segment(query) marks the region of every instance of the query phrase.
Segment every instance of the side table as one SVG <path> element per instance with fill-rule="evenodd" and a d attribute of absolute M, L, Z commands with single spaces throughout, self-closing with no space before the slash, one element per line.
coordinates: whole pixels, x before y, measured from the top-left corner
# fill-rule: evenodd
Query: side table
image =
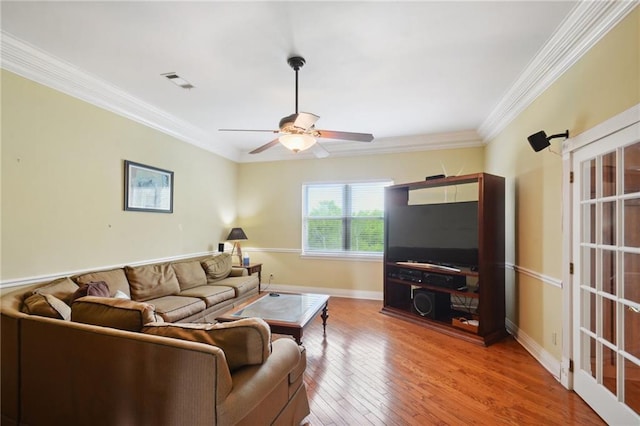
<path fill-rule="evenodd" d="M 258 273 L 259 285 L 259 294 L 261 291 L 261 275 L 262 263 L 251 263 L 247 266 L 248 265 L 241 265 L 239 266 L 247 270 L 249 275 L 251 275 L 256 272 Z"/>

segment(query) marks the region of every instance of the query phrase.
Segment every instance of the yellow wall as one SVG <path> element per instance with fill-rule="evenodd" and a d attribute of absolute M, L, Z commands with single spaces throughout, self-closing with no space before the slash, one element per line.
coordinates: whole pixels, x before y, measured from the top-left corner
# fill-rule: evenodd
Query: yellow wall
<path fill-rule="evenodd" d="M 554 83 L 489 144 L 486 149 L 486 171 L 507 177 L 507 261 L 534 273 L 560 281 L 562 273 L 562 158 L 546 150 L 535 154 L 526 141 L 527 136 L 543 129 L 549 134 L 559 133 L 569 128 L 571 136 L 575 136 L 640 102 L 640 9 L 637 8 Z M 562 290 L 528 274 L 509 273 L 507 284 L 507 317 L 548 352 L 560 359 L 562 344 L 559 338 L 555 346 L 552 342 L 552 334 L 562 335 Z M 561 142 L 557 138 L 551 142 L 554 150 L 561 151 Z"/>
<path fill-rule="evenodd" d="M 239 165 L 148 128 L 2 70 L 2 197 L 1 277 L 2 281 L 212 250 L 224 239 L 231 225 L 241 225 L 249 236 L 246 246 L 254 262 L 264 262 L 263 280 L 273 273 L 276 284 L 376 292 L 382 291 L 382 261 L 319 259 L 301 258 L 301 186 L 304 182 L 390 179 L 397 183 L 417 181 L 442 171 L 442 163 L 451 174 L 464 166 L 464 174 L 483 171 L 507 177 L 507 262 L 533 273 L 560 280 L 562 267 L 561 158 L 547 151 L 534 153 L 525 140 L 528 135 L 541 129 L 554 133 L 569 129 L 574 136 L 640 102 L 640 12 L 637 8 L 484 148 L 432 151 L 358 157 L 243 164 Z M 508 271 L 507 316 L 515 325 L 560 360 L 561 340 L 555 346 L 551 341 L 552 332 L 561 337 L 562 291 L 534 276 Z M 124 158 L 175 171 L 175 211 L 171 215 L 122 211 Z"/>
<path fill-rule="evenodd" d="M 228 227 L 235 218 L 235 196 L 237 164 L 142 125 L 8 72 L 2 70 L 2 183 L 2 253 L 0 278 L 4 281 L 201 252 L 215 250 L 219 241 L 227 236 Z M 174 214 L 167 214 L 123 211 L 124 159 L 174 171 Z"/>
<path fill-rule="evenodd" d="M 273 283 L 286 285 L 337 289 L 365 292 L 382 292 L 382 261 L 300 258 L 301 240 L 301 228 L 302 184 L 315 182 L 389 180 L 400 183 L 424 180 L 425 176 L 442 173 L 442 164 L 451 175 L 462 169 L 464 174 L 482 171 L 484 159 L 484 147 L 472 148 L 378 155 L 359 157 L 330 157 L 321 159 L 240 164 L 239 169 L 238 211 L 239 221 L 249 239 L 244 245 L 250 253 L 252 262 L 263 262 L 263 280 L 268 281 L 269 274 L 273 274 Z"/>

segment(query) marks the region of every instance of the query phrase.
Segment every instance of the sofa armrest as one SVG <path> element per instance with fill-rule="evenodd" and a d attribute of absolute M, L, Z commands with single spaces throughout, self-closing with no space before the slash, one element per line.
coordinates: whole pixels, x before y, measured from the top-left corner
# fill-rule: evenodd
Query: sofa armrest
<path fill-rule="evenodd" d="M 248 270 L 245 268 L 236 266 L 232 266 L 229 276 L 232 277 L 248 276 Z"/>
<path fill-rule="evenodd" d="M 301 357 L 300 349 L 296 342 L 290 339 L 279 339 L 272 342 L 272 353 L 263 364 L 256 366 L 250 366 L 240 369 L 232 375 L 233 388 L 223 403 L 219 406 L 218 417 L 218 424 L 236 424 L 257 407 L 266 398 L 275 398 L 273 394 L 277 388 L 284 390 L 283 398 L 287 399 L 289 373 L 297 367 Z M 264 418 L 265 423 L 269 423 L 268 419 Z M 273 407 L 278 406 L 274 402 Z"/>
<path fill-rule="evenodd" d="M 21 393 L 22 421 L 26 424 L 92 424 L 98 419 L 105 424 L 216 424 L 216 404 L 226 398 L 231 390 L 231 378 L 222 349 L 198 343 L 39 317 L 21 319 Z"/>

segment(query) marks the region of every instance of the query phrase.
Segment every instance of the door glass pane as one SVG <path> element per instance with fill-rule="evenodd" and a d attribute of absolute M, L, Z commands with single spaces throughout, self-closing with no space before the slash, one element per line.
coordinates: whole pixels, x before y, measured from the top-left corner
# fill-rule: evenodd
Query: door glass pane
<path fill-rule="evenodd" d="M 616 306 L 616 302 L 612 300 L 602 296 L 602 337 L 613 344 L 617 344 L 616 339 L 616 312 L 615 308 Z"/>
<path fill-rule="evenodd" d="M 580 335 L 581 337 L 581 367 L 585 372 L 589 374 L 595 379 L 596 377 L 596 360 L 595 356 L 596 352 L 596 341 L 592 337 L 587 334 L 582 332 Z"/>
<path fill-rule="evenodd" d="M 582 319 L 581 326 L 587 329 L 595 334 L 596 332 L 596 298 L 595 294 L 588 291 L 582 290 L 582 300 L 581 315 Z"/>
<path fill-rule="evenodd" d="M 626 194 L 640 192 L 640 142 L 624 147 L 624 193 Z"/>
<path fill-rule="evenodd" d="M 616 279 L 615 275 L 616 259 L 616 252 L 609 250 L 602 250 L 602 290 L 610 294 L 615 295 L 616 293 Z"/>
<path fill-rule="evenodd" d="M 603 357 L 602 362 L 603 374 L 603 384 L 609 391 L 615 395 L 617 395 L 617 377 L 616 364 L 617 366 L 616 357 L 616 352 L 605 346 L 603 346 Z"/>
<path fill-rule="evenodd" d="M 581 285 L 590 287 L 595 288 L 596 282 L 595 277 L 596 279 L 596 248 L 584 247 L 582 249 L 582 271 L 581 278 L 582 280 Z"/>
<path fill-rule="evenodd" d="M 596 234 L 595 230 L 596 224 L 596 204 L 592 203 L 588 204 L 582 204 L 582 218 L 583 230 L 582 241 L 585 242 L 595 244 L 596 242 Z"/>
<path fill-rule="evenodd" d="M 606 197 L 616 195 L 616 153 L 615 151 L 602 156 L 602 197 Z"/>
<path fill-rule="evenodd" d="M 616 201 L 610 202 L 604 202 L 602 205 L 603 212 L 602 210 L 602 244 L 609 245 L 616 245 Z"/>
<path fill-rule="evenodd" d="M 624 383 L 625 387 L 625 403 L 637 413 L 640 413 L 640 367 L 629 360 L 625 360 L 624 364 L 625 370 L 625 379 Z"/>
<path fill-rule="evenodd" d="M 595 199 L 596 195 L 596 176 L 597 176 L 595 172 L 596 168 L 596 159 L 591 159 L 593 160 L 583 162 L 582 165 L 583 183 L 584 181 L 582 199 L 584 200 Z"/>
<path fill-rule="evenodd" d="M 636 303 L 640 303 L 640 254 L 628 253 L 624 253 L 624 276 L 623 297 L 627 300 L 632 301 Z M 640 342 L 640 334 L 637 334 L 639 340 Z"/>
<path fill-rule="evenodd" d="M 624 342 L 624 350 L 637 358 L 640 358 L 640 313 L 637 309 L 627 306 L 625 306 L 623 310 L 624 334 L 625 341 Z M 640 381 L 640 376 L 638 378 Z"/>
<path fill-rule="evenodd" d="M 640 199 L 629 199 L 624 201 L 623 214 L 624 212 L 624 245 L 628 247 L 640 247 Z"/>

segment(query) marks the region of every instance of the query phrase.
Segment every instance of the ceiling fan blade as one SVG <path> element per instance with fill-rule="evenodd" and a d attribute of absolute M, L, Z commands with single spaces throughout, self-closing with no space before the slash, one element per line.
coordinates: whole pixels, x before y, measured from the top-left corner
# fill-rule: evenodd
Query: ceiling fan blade
<path fill-rule="evenodd" d="M 358 141 L 365 142 L 371 142 L 374 138 L 373 134 L 363 133 L 343 132 L 339 131 L 321 130 L 317 130 L 318 137 L 323 138 L 346 140 Z"/>
<path fill-rule="evenodd" d="M 315 123 L 320 117 L 316 115 L 311 113 L 301 112 L 297 116 L 294 122 L 294 127 L 305 130 L 305 131 L 312 127 Z"/>
<path fill-rule="evenodd" d="M 278 144 L 279 143 L 279 139 L 277 138 L 255 149 L 248 154 L 256 154 L 261 152 Z"/>
<path fill-rule="evenodd" d="M 311 147 L 311 150 L 317 159 L 318 158 L 325 158 L 329 156 L 330 154 L 324 147 L 317 142 Z"/>
<path fill-rule="evenodd" d="M 217 129 L 220 131 L 242 132 L 264 132 L 275 133 L 279 133 L 279 130 L 266 130 L 248 129 Z"/>

